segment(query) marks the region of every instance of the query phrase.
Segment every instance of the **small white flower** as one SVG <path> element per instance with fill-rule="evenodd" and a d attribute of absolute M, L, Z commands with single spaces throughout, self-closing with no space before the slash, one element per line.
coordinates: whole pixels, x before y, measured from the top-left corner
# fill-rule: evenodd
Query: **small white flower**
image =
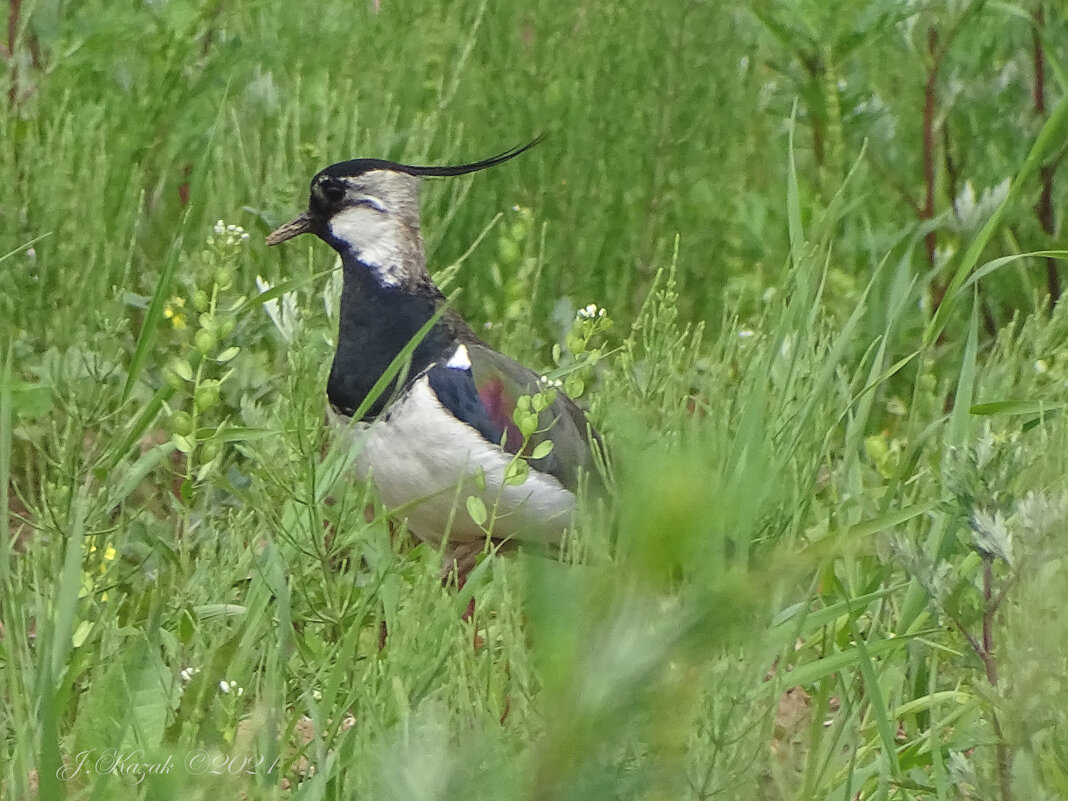
<path fill-rule="evenodd" d="M 737 334 L 739 338 L 746 339 L 755 336 L 755 331 L 748 329 L 739 330 Z"/>
<path fill-rule="evenodd" d="M 218 220 L 212 228 L 214 235 L 207 238 L 207 245 L 212 246 L 219 244 L 226 247 L 233 247 L 248 242 L 250 238 L 248 233 L 241 226 L 233 224 L 227 224 L 222 220 Z"/>
<path fill-rule="evenodd" d="M 1041 359 L 1034 361 L 1034 368 L 1035 372 L 1042 374 L 1047 373 L 1049 368 L 1048 361 Z"/>
<path fill-rule="evenodd" d="M 219 682 L 219 687 L 222 692 L 226 694 L 232 693 L 238 697 L 243 695 L 244 689 L 236 684 L 236 682 L 230 681 L 224 679 Z"/>
<path fill-rule="evenodd" d="M 591 303 L 583 309 L 579 309 L 577 313 L 577 319 L 592 319 L 598 316 L 598 308 L 596 304 Z"/>
<path fill-rule="evenodd" d="M 180 671 L 180 677 L 183 683 L 187 683 L 192 680 L 193 677 L 200 672 L 200 669 L 195 667 L 186 667 Z"/>

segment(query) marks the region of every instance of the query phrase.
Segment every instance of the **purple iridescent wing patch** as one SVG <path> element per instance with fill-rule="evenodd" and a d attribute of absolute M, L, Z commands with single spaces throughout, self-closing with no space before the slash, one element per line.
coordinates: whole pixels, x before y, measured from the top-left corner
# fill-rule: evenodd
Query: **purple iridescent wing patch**
<path fill-rule="evenodd" d="M 523 438 L 521 433 L 513 420 L 513 414 L 515 407 L 515 397 L 507 391 L 504 380 L 495 376 L 477 386 L 478 395 L 494 427 L 506 433 L 505 447 L 509 452 L 517 453 L 522 446 Z"/>

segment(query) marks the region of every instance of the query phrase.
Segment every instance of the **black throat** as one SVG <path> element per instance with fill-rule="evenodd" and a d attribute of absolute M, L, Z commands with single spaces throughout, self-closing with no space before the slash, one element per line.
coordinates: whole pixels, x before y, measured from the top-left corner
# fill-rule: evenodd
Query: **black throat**
<path fill-rule="evenodd" d="M 420 284 L 391 286 L 380 283 L 372 270 L 357 261 L 345 258 L 340 306 L 338 343 L 327 386 L 328 401 L 340 412 L 351 417 L 365 401 L 373 387 L 396 357 L 446 301 L 441 293 L 429 280 Z M 410 381 L 432 362 L 442 357 L 450 350 L 456 336 L 444 315 L 415 348 L 407 375 Z M 367 420 L 377 417 L 392 399 L 396 385 L 396 377 L 371 403 L 360 419 Z"/>

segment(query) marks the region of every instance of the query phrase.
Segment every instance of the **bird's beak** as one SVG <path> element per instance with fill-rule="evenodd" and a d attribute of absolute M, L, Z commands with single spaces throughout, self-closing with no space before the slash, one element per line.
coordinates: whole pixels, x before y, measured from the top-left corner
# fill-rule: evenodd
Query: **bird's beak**
<path fill-rule="evenodd" d="M 309 211 L 305 211 L 293 220 L 280 226 L 266 237 L 266 245 L 271 246 L 279 244 L 301 234 L 307 233 L 312 231 L 313 219 Z"/>

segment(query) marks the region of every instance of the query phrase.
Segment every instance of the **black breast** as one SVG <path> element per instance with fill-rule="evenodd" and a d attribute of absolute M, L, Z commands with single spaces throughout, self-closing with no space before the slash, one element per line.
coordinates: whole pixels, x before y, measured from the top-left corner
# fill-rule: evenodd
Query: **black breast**
<path fill-rule="evenodd" d="M 370 277 L 370 271 L 361 265 L 346 265 L 339 317 L 338 345 L 329 376 L 327 394 L 332 405 L 346 415 L 354 415 L 370 394 L 375 385 L 398 355 L 435 313 L 445 298 L 433 287 L 383 286 Z M 450 349 L 452 338 L 444 319 L 437 323 L 415 348 L 406 376 L 411 379 Z M 397 384 L 395 377 L 374 399 L 361 416 L 364 421 L 375 417 L 389 404 Z"/>

